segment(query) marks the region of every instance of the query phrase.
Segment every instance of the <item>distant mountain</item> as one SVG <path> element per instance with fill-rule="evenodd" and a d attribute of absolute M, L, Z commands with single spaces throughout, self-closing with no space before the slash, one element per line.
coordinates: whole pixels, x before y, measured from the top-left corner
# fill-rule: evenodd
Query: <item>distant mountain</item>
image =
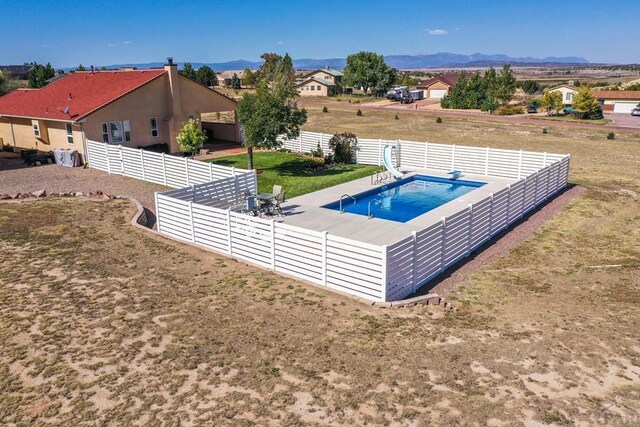
<path fill-rule="evenodd" d="M 477 67 L 501 65 L 506 63 L 528 65 L 550 66 L 577 65 L 590 64 L 586 59 L 579 57 L 548 57 L 544 58 L 524 57 L 512 57 L 505 55 L 489 55 L 478 53 L 470 55 L 464 55 L 445 52 L 421 55 L 385 55 L 385 61 L 392 67 L 399 69 L 410 69 L 452 67 Z M 293 64 L 296 69 L 307 70 L 328 67 L 339 69 L 344 69 L 346 62 L 345 58 L 332 58 L 328 59 L 294 59 Z M 227 62 L 215 63 L 205 63 L 191 62 L 195 69 L 207 65 L 216 71 L 241 70 L 248 68 L 257 69 L 262 61 L 249 61 L 241 59 Z M 159 62 L 151 63 L 127 64 L 118 64 L 110 65 L 106 68 L 114 69 L 125 67 L 136 67 L 141 69 L 161 67 L 165 63 Z M 181 68 L 184 63 L 177 63 Z"/>

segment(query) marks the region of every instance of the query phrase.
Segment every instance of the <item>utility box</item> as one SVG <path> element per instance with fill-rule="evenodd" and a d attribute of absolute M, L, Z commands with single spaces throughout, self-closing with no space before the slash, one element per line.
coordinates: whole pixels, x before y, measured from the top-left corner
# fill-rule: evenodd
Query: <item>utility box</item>
<path fill-rule="evenodd" d="M 410 92 L 410 94 L 414 101 L 424 99 L 424 90 L 414 90 Z"/>

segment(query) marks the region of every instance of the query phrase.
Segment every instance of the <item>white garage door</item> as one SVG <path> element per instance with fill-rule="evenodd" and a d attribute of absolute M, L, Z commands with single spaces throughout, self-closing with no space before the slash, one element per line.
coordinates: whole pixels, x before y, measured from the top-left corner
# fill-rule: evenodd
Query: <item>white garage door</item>
<path fill-rule="evenodd" d="M 442 98 L 447 95 L 447 90 L 430 90 L 429 93 L 429 97 L 431 98 L 435 98 L 439 99 Z"/>
<path fill-rule="evenodd" d="M 616 101 L 614 105 L 614 108 L 613 112 L 616 113 L 625 113 L 630 114 L 633 108 L 637 106 L 638 102 Z"/>

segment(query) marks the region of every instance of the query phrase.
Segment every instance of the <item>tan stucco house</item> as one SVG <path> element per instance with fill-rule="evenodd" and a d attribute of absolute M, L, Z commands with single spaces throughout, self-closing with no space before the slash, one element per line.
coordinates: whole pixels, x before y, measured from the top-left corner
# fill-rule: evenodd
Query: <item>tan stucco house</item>
<path fill-rule="evenodd" d="M 302 96 L 330 96 L 342 93 L 342 72 L 328 68 L 313 71 L 302 78 L 297 85 L 298 93 Z"/>
<path fill-rule="evenodd" d="M 86 139 L 132 147 L 137 147 L 163 143 L 167 143 L 171 152 L 179 151 L 176 136 L 183 123 L 190 118 L 200 119 L 202 113 L 235 111 L 237 103 L 233 100 L 180 75 L 174 62 L 169 58 L 168 63 L 161 69 L 115 71 L 97 71 L 75 72 L 40 89 L 18 89 L 0 98 L 0 138 L 3 144 L 19 148 L 36 148 L 44 152 L 60 148 L 77 150 L 84 157 Z M 221 125 L 221 136 L 213 129 L 213 139 L 219 139 L 241 141 L 237 119 L 234 125 Z"/>
<path fill-rule="evenodd" d="M 601 91 L 593 91 L 592 94 L 598 100 L 602 107 L 603 111 L 608 112 L 630 114 L 632 110 L 640 105 L 640 91 L 626 91 L 622 90 L 616 91 L 603 90 Z"/>
<path fill-rule="evenodd" d="M 416 85 L 416 89 L 425 91 L 425 98 L 440 99 L 450 94 L 452 89 L 455 85 L 460 77 L 460 73 L 446 73 L 434 77 L 428 80 L 421 82 Z"/>
<path fill-rule="evenodd" d="M 568 85 L 561 85 L 548 89 L 548 92 L 557 92 L 562 93 L 563 105 L 573 105 L 573 100 L 578 91 L 578 89 L 572 85 L 566 84 Z"/>

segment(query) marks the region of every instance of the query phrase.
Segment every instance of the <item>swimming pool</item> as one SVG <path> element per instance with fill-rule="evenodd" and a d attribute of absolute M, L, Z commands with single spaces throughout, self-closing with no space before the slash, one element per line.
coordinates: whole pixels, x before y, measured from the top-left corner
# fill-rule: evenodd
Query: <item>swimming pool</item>
<path fill-rule="evenodd" d="M 416 175 L 397 181 L 384 186 L 348 197 L 344 197 L 342 203 L 342 210 L 347 213 L 369 216 L 369 209 L 373 217 L 404 223 L 411 220 L 467 193 L 486 184 L 482 182 L 459 180 L 454 180 L 422 175 Z M 325 208 L 336 210 L 340 210 L 340 200 L 323 206 Z"/>

